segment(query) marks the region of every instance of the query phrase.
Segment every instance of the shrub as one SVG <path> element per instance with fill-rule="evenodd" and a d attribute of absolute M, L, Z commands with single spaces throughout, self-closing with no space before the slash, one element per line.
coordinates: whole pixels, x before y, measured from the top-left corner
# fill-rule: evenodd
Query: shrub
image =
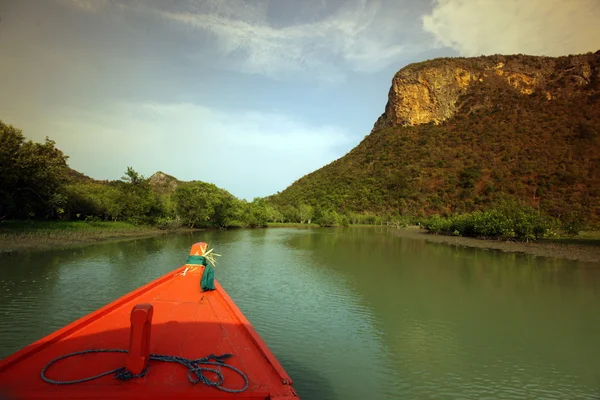
<path fill-rule="evenodd" d="M 552 236 L 556 229 L 557 224 L 554 219 L 540 214 L 534 209 L 530 207 L 502 207 L 484 211 L 480 211 L 444 218 L 437 215 L 430 218 L 425 224 L 425 228 L 431 233 L 471 237 L 528 240 L 533 240 L 545 237 Z"/>
<path fill-rule="evenodd" d="M 450 231 L 450 227 L 452 223 L 451 219 L 447 218 L 440 217 L 439 215 L 434 215 L 426 221 L 424 223 L 425 228 L 428 232 L 438 234 L 448 234 Z"/>
<path fill-rule="evenodd" d="M 332 227 L 339 226 L 340 224 L 340 219 L 338 215 L 335 211 L 323 211 L 320 216 L 316 222 L 322 227 Z"/>

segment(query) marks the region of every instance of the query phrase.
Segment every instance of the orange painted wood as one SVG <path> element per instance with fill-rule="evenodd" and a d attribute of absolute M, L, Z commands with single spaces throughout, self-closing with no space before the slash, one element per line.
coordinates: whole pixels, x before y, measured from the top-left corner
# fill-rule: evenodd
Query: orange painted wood
<path fill-rule="evenodd" d="M 135 375 L 139 375 L 145 370 L 148 365 L 150 357 L 150 342 L 151 326 L 153 311 L 153 305 L 146 303 L 135 305 L 131 312 L 130 319 L 131 324 L 130 331 L 130 339 L 128 352 L 126 356 L 125 366 L 129 372 Z"/>
<path fill-rule="evenodd" d="M 203 267 L 190 268 L 184 265 L 45 337 L 0 361 L 0 399 L 57 399 L 98 398 L 127 399 L 138 398 L 241 399 L 298 398 L 292 386 L 292 380 L 244 315 L 219 284 L 215 282 L 216 290 L 202 293 L 199 285 Z M 144 377 L 126 381 L 118 380 L 108 376 L 92 381 L 73 385 L 54 385 L 44 382 L 40 376 L 41 369 L 53 359 L 65 354 L 92 348 L 112 348 L 127 349 L 131 339 L 131 312 L 134 306 L 145 303 L 152 305 L 152 319 L 149 349 L 151 353 L 196 358 L 227 353 L 235 354 L 227 362 L 245 372 L 249 379 L 248 391 L 238 394 L 226 393 L 200 383 L 195 385 L 188 381 L 186 368 L 178 364 L 151 361 L 148 371 Z M 110 353 L 106 354 L 89 354 L 59 361 L 47 371 L 47 377 L 58 380 L 75 380 L 124 366 L 127 361 L 127 354 Z M 243 378 L 224 368 L 225 386 L 233 388 L 243 387 Z M 192 249 L 201 253 L 207 249 L 204 243 L 196 243 Z"/>

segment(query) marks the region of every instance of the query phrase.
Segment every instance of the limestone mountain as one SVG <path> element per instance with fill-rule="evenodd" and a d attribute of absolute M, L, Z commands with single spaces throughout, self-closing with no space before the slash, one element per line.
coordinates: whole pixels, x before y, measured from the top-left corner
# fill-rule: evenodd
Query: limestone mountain
<path fill-rule="evenodd" d="M 149 184 L 156 193 L 161 194 L 169 194 L 174 193 L 177 187 L 181 182 L 176 178 L 170 175 L 164 173 L 160 171 L 158 171 L 151 176 L 148 180 Z"/>
<path fill-rule="evenodd" d="M 509 197 L 558 217 L 575 212 L 591 221 L 598 221 L 600 216 L 600 52 L 561 57 L 509 56 L 500 55 L 472 58 L 442 58 L 406 66 L 394 76 L 385 111 L 376 122 L 372 131 L 359 145 L 343 157 L 299 180 L 271 199 L 278 204 L 304 203 L 342 211 L 396 212 L 409 215 L 450 214 L 480 209 Z"/>

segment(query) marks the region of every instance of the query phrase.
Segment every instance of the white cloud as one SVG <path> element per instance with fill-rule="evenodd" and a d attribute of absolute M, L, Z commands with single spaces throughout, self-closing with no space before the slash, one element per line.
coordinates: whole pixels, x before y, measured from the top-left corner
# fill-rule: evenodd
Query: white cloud
<path fill-rule="evenodd" d="M 245 52 L 245 58 L 239 68 L 248 73 L 260 73 L 274 77 L 292 75 L 300 71 L 308 71 L 315 72 L 326 79 L 336 80 L 339 69 L 335 67 L 335 62 L 345 62 L 351 70 L 359 72 L 373 71 L 384 67 L 411 51 L 411 45 L 399 35 L 402 25 L 397 21 L 385 21 L 385 13 L 395 11 L 383 7 L 380 1 L 363 1 L 350 1 L 333 15 L 316 22 L 302 23 L 279 28 L 273 27 L 263 20 L 250 21 L 242 15 L 238 18 L 225 17 L 215 14 L 159 11 L 163 17 L 184 24 L 189 25 L 214 35 L 218 41 L 222 53 L 228 55 L 237 51 Z"/>
<path fill-rule="evenodd" d="M 177 3 L 147 2 L 129 3 L 117 0 L 112 0 L 110 4 L 156 15 L 183 28 L 192 27 L 192 31 L 183 29 L 190 37 L 204 33 L 212 37 L 217 48 L 212 50 L 227 60 L 218 65 L 252 74 L 260 74 L 274 78 L 293 77 L 300 73 L 306 73 L 324 80 L 337 81 L 343 79 L 345 70 L 360 72 L 373 72 L 398 62 L 403 57 L 426 50 L 425 37 L 419 26 L 418 10 L 409 10 L 410 0 L 352 0 L 336 6 L 322 0 L 317 5 L 312 2 L 293 6 L 298 10 L 312 7 L 313 11 L 310 18 L 305 17 L 303 22 L 295 22 L 284 25 L 276 23 L 277 17 L 269 16 L 269 9 L 276 4 L 263 1 L 198 1 L 190 0 Z M 95 6 L 90 0 L 70 0 L 74 6 L 87 10 Z M 207 55 L 206 49 L 201 47 L 196 52 L 196 58 Z M 325 14 L 322 9 L 329 4 L 330 12 Z"/>
<path fill-rule="evenodd" d="M 483 54 L 514 54 L 521 53 L 525 54 L 553 56 L 582 53 L 598 50 L 600 46 L 600 2 L 595 0 L 437 0 L 432 13 L 423 17 L 423 28 L 434 35 L 441 45 L 454 48 L 463 56 L 477 56 Z"/>
<path fill-rule="evenodd" d="M 183 180 L 200 180 L 212 182 L 238 196 L 246 198 L 269 195 L 283 189 L 301 176 L 321 167 L 344 154 L 355 144 L 344 130 L 334 126 L 312 126 L 280 113 L 266 113 L 253 111 L 225 112 L 189 103 L 167 104 L 148 103 L 144 104 L 121 104 L 102 111 L 74 114 L 68 119 L 58 117 L 55 123 L 49 122 L 58 145 L 70 158 L 70 164 L 73 168 L 99 179 L 114 179 L 121 176 L 128 164 L 147 176 L 159 170 Z"/>

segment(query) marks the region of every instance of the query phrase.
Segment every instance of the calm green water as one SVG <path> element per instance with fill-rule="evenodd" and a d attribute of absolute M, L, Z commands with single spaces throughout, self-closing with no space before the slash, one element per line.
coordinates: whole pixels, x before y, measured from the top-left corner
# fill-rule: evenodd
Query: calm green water
<path fill-rule="evenodd" d="M 343 229 L 281 229 L 208 232 L 95 245 L 83 248 L 0 257 L 0 358 L 86 314 L 182 264 L 193 241 L 210 241 L 223 256 L 216 272 L 217 278 L 256 328 L 295 381 L 295 388 L 304 399 L 600 399 L 600 268 L 596 265 L 453 247 L 395 236 L 383 228 L 351 228 Z"/>

